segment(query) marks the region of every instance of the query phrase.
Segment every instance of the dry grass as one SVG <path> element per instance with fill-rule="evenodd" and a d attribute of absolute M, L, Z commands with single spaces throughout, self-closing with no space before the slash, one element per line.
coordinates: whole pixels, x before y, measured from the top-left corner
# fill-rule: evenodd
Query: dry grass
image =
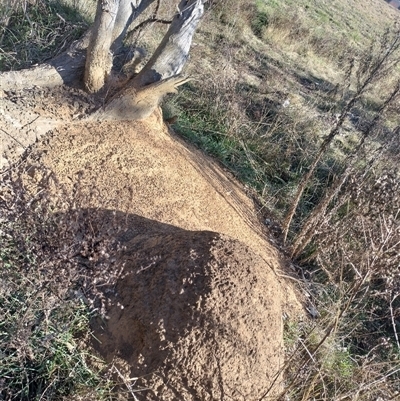
<path fill-rule="evenodd" d="M 2 16 L 0 27 L 0 70 L 12 70 L 24 68 L 49 60 L 67 49 L 72 42 L 81 36 L 88 25 L 89 20 L 87 14 L 80 14 L 77 10 L 62 2 L 38 0 L 34 2 L 9 0 L 0 5 Z"/>
<path fill-rule="evenodd" d="M 258 191 L 260 202 L 280 220 L 292 203 L 299 184 L 316 158 L 325 137 L 334 130 L 342 114 L 343 119 L 337 127 L 337 135 L 318 162 L 298 206 L 290 236 L 292 242 L 314 210 L 323 219 L 310 228 L 311 239 L 297 256 L 298 272 L 307 277 L 306 285 L 311 287 L 310 297 L 321 317 L 309 325 L 302 325 L 289 336 L 289 343 L 298 345 L 288 356 L 287 385 L 281 400 L 360 400 L 395 399 L 400 393 L 398 365 L 400 354 L 397 344 L 400 300 L 395 296 L 399 283 L 399 219 L 393 199 L 388 197 L 384 203 L 391 206 L 389 214 L 376 214 L 372 220 L 370 212 L 354 209 L 354 204 L 343 201 L 351 192 L 349 185 L 336 186 L 346 172 L 349 183 L 359 182 L 356 192 L 370 201 L 370 208 L 380 211 L 378 201 L 367 188 L 377 180 L 383 180 L 385 166 L 389 172 L 398 162 L 394 156 L 398 145 L 399 106 L 397 93 L 386 108 L 385 103 L 398 83 L 399 57 L 398 49 L 388 64 L 390 73 L 384 77 L 378 73 L 360 99 L 356 93 L 362 79 L 374 65 L 371 57 L 379 47 L 384 55 L 385 45 L 399 34 L 385 38 L 383 27 L 391 25 L 396 12 L 381 4 L 370 14 L 371 2 L 358 14 L 358 6 L 339 1 L 329 2 L 305 14 L 291 3 L 292 11 L 275 7 L 273 2 L 264 3 L 270 13 L 242 3 L 226 1 L 221 3 L 207 16 L 198 34 L 189 71 L 198 78 L 167 104 L 167 113 L 180 114 L 176 129 L 208 152 L 214 155 L 239 178 Z M 319 29 L 327 15 L 332 14 L 334 7 L 342 25 L 336 30 L 337 24 Z M 374 255 L 374 266 L 368 254 L 384 244 L 388 246 L 387 250 Z M 384 46 L 378 41 L 370 47 L 369 38 L 376 36 L 384 39 Z M 383 266 L 387 266 L 393 273 L 386 281 Z M 392 193 L 399 197 L 399 189 L 391 183 Z M 353 212 L 343 216 L 347 206 Z M 383 297 L 384 291 L 392 296 Z M 375 23 L 379 14 L 380 24 Z M 398 171 L 393 176 L 399 179 Z"/>
<path fill-rule="evenodd" d="M 110 380 L 111 373 L 100 359 L 96 358 L 88 345 L 90 338 L 89 320 L 97 314 L 94 305 L 100 301 L 93 291 L 99 278 L 95 279 L 92 275 L 100 265 L 110 272 L 110 262 L 104 254 L 114 248 L 114 241 L 105 236 L 94 238 L 94 221 L 79 215 L 81 211 L 74 209 L 79 203 L 79 199 L 68 199 L 61 188 L 54 180 L 51 173 L 39 165 L 33 165 L 27 153 L 24 160 L 1 175 L 0 198 L 1 217 L 0 222 L 0 311 L 2 318 L 0 325 L 0 398 L 5 401 L 56 400 L 72 399 L 103 400 L 110 399 L 114 383 Z M 33 170 L 42 177 L 41 184 L 30 178 Z"/>

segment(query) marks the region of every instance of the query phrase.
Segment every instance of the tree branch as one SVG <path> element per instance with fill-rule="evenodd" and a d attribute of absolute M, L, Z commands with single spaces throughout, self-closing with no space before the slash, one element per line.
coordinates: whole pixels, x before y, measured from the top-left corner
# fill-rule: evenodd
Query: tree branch
<path fill-rule="evenodd" d="M 98 3 L 94 25 L 88 48 L 85 67 L 84 82 L 86 89 L 90 92 L 96 92 L 103 88 L 105 81 L 111 70 L 112 66 L 112 55 L 110 52 L 110 48 L 112 41 L 112 36 L 108 33 L 114 30 L 114 26 L 119 6 L 119 0 L 101 0 Z"/>
<path fill-rule="evenodd" d="M 180 73 L 188 58 L 193 36 L 197 26 L 203 14 L 205 0 L 181 0 L 178 7 L 178 11 L 173 20 L 168 31 L 157 49 L 146 65 L 142 70 L 132 81 L 130 86 L 137 88 L 174 76 Z"/>
<path fill-rule="evenodd" d="M 144 21 L 143 21 L 130 31 L 127 35 L 127 40 L 131 40 L 133 36 L 135 33 L 146 25 L 152 23 L 171 24 L 172 22 L 172 20 L 165 20 L 152 17 Z"/>
<path fill-rule="evenodd" d="M 120 4 L 118 10 L 112 36 L 112 41 L 111 50 L 115 55 L 119 50 L 130 26 L 137 17 L 156 0 L 138 0 L 134 1 L 128 0 L 120 0 Z"/>

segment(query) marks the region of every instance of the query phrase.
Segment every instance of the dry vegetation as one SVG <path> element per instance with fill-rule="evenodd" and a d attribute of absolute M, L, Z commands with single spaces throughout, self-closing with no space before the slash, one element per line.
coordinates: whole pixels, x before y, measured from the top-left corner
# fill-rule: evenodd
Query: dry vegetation
<path fill-rule="evenodd" d="M 293 259 L 293 273 L 310 299 L 314 319 L 310 322 L 286 322 L 287 363 L 285 367 L 286 385 L 281 400 L 395 400 L 400 392 L 400 175 L 398 170 L 400 149 L 400 34 L 394 23 L 400 14 L 381 0 L 357 1 L 329 0 L 247 1 L 211 1 L 196 38 L 187 72 L 195 78 L 176 96 L 167 100 L 163 106 L 166 117 L 178 115 L 175 130 L 218 159 L 253 190 L 262 206 L 260 212 L 282 225 L 282 250 Z M 14 372 L 20 372 L 30 352 L 45 349 L 50 331 L 48 310 L 60 317 L 61 326 L 65 316 L 77 316 L 66 332 L 71 335 L 65 341 L 51 336 L 64 353 L 71 353 L 84 378 L 88 373 L 74 338 L 87 323 L 88 309 L 54 283 L 55 297 L 46 295 L 40 274 L 43 264 L 59 264 L 64 258 L 51 259 L 48 251 L 37 254 L 38 243 L 49 241 L 47 226 L 31 222 L 33 209 L 25 210 L 23 197 L 17 203 L 4 203 L 8 211 L 2 222 L 2 268 L 1 309 L 7 318 L 1 327 L 0 350 L 2 360 L 13 360 Z M 21 0 L 25 8 L 13 15 L 10 2 L 2 22 L 0 69 L 19 68 L 48 58 L 64 49 L 68 42 L 79 35 L 85 23 L 80 1 L 69 1 L 71 8 L 63 8 L 56 2 L 40 0 L 33 8 Z M 45 325 L 43 337 L 34 344 L 27 344 L 22 334 L 22 324 L 27 318 Z M 131 34 L 132 43 L 152 48 L 152 41 L 143 35 L 153 30 L 159 36 L 155 25 Z M 3 380 L 0 384 L 1 399 L 35 399 L 35 396 L 8 393 Z M 11 384 L 27 392 L 29 379 Z M 21 288 L 37 293 L 31 305 Z M 29 286 L 21 272 L 36 272 Z M 10 370 L 0 375 L 10 385 L 9 377 L 16 376 Z M 39 378 L 41 388 L 58 383 Z M 99 389 L 100 379 L 97 375 L 90 387 Z M 42 8 L 52 10 L 44 22 Z M 77 273 L 77 266 L 63 266 Z M 71 237 L 57 234 L 57 240 Z M 76 280 L 66 277 L 73 287 Z M 62 383 L 73 393 L 66 380 Z"/>
<path fill-rule="evenodd" d="M 113 271 L 114 265 L 105 250 L 118 249 L 112 234 L 99 236 L 95 221 L 95 213 L 83 216 L 76 208 L 79 196 L 69 198 L 55 181 L 51 171 L 34 167 L 26 159 L 2 174 L 0 205 L 1 212 L 0 249 L 1 270 L 0 293 L 0 311 L 2 318 L 0 325 L 0 396 L 2 400 L 54 400 L 69 399 L 73 395 L 78 399 L 112 399 L 111 392 L 115 385 L 111 378 L 113 367 L 106 368 L 101 360 L 92 355 L 86 345 L 90 337 L 89 322 L 92 317 L 99 314 L 95 282 L 106 283 Z M 27 177 L 33 176 L 33 172 L 41 177 L 40 191 Z M 51 188 L 58 193 L 58 197 L 50 196 Z M 99 277 L 95 277 L 95 271 L 105 272 Z"/>
<path fill-rule="evenodd" d="M 399 392 L 399 298 L 400 272 L 399 177 L 398 164 L 399 126 L 400 36 L 393 23 L 398 14 L 379 2 L 363 2 L 362 10 L 353 2 L 297 2 L 248 2 L 243 6 L 227 1 L 218 4 L 199 34 L 198 45 L 201 49 L 192 65 L 193 73 L 213 72 L 207 80 L 201 78 L 201 86 L 195 82 L 171 102 L 183 113 L 177 129 L 216 156 L 240 178 L 256 189 L 264 208 L 273 212 L 287 234 L 285 248 L 294 261 L 293 266 L 304 282 L 318 317 L 315 323 L 308 325 L 287 324 L 287 341 L 293 347 L 289 357 L 285 395 L 292 400 L 395 399 Z M 204 43 L 212 42 L 212 50 Z"/>

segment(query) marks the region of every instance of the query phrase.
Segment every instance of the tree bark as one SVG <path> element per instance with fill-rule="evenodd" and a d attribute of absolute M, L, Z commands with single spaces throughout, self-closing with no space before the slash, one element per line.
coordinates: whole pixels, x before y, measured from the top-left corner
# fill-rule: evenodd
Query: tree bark
<path fill-rule="evenodd" d="M 85 67 L 84 84 L 87 91 L 93 93 L 100 91 L 104 86 L 108 78 L 110 77 L 113 64 L 113 56 L 118 53 L 122 45 L 123 40 L 130 25 L 148 6 L 152 4 L 155 0 L 100 0 L 98 4 L 92 37 L 88 48 Z"/>
<path fill-rule="evenodd" d="M 73 43 L 68 50 L 51 60 L 43 64 L 25 70 L 4 72 L 0 76 L 0 90 L 8 91 L 11 90 L 19 90 L 35 86 L 42 87 L 56 87 L 64 84 L 68 85 L 76 81 L 81 81 L 84 74 L 87 50 L 92 34 L 93 28 L 92 26 L 81 39 Z M 118 51 L 121 45 L 126 31 L 137 16 L 145 10 L 149 6 L 156 0 L 138 0 L 134 1 L 126 0 L 120 0 L 120 4 L 112 33 L 112 50 L 114 53 Z"/>
<path fill-rule="evenodd" d="M 180 73 L 188 58 L 193 36 L 199 22 L 203 14 L 205 0 L 181 0 L 178 7 L 178 12 L 174 18 L 168 31 L 160 44 L 146 65 L 132 81 L 129 86 L 136 88 L 143 87 L 147 85 L 179 74 Z"/>
<path fill-rule="evenodd" d="M 42 87 L 54 87 L 66 84 L 70 84 L 75 81 L 80 80 L 83 74 L 86 56 L 86 49 L 89 43 L 90 29 L 80 40 L 72 44 L 68 51 L 61 54 L 48 62 L 32 68 L 18 71 L 11 71 L 0 73 L 0 90 L 8 91 L 11 90 L 19 90 L 35 86 Z"/>
<path fill-rule="evenodd" d="M 182 0 L 178 7 L 179 11 L 174 18 L 168 31 L 157 49 L 146 65 L 130 83 L 111 99 L 105 107 L 94 116 L 95 119 L 122 120 L 138 120 L 143 119 L 150 115 L 159 104 L 163 96 L 168 93 L 176 93 L 177 87 L 187 82 L 189 79 L 181 76 L 180 73 L 188 58 L 193 36 L 198 23 L 204 12 L 204 0 Z"/>
<path fill-rule="evenodd" d="M 149 116 L 159 104 L 163 96 L 169 93 L 176 93 L 178 86 L 182 85 L 191 79 L 178 75 L 158 82 L 153 83 L 137 90 L 132 87 L 124 88 L 120 93 L 113 97 L 109 103 L 102 109 L 96 112 L 90 119 L 99 120 L 140 120 Z"/>
<path fill-rule="evenodd" d="M 81 77 L 84 70 L 84 82 L 86 89 L 90 92 L 97 92 L 104 87 L 107 77 L 111 72 L 113 57 L 113 52 L 118 52 L 131 22 L 156 0 L 99 0 L 94 26 L 87 33 L 81 40 L 72 45 L 68 51 L 45 64 L 28 70 L 0 74 L 0 90 L 7 90 L 28 88 L 33 86 L 52 87 L 64 84 L 68 84 Z M 141 119 L 147 117 L 158 105 L 165 93 L 176 92 L 177 87 L 189 80 L 179 75 L 188 58 L 193 36 L 199 21 L 203 14 L 205 0 L 180 0 L 176 14 L 167 33 L 155 52 L 141 72 L 134 78 L 129 80 L 127 85 L 118 93 L 111 100 L 101 111 L 105 115 L 100 119 Z M 99 119 L 100 110 L 93 118 Z"/>
<path fill-rule="evenodd" d="M 111 71 L 113 59 L 110 50 L 112 42 L 112 35 L 119 5 L 119 0 L 101 0 L 98 3 L 94 26 L 87 51 L 84 79 L 84 85 L 88 92 L 92 93 L 97 92 L 104 87 L 105 82 Z"/>

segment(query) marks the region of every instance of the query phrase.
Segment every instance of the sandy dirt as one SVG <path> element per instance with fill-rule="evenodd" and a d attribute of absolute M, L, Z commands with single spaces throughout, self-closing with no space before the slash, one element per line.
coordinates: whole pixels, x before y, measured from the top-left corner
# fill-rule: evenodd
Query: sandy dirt
<path fill-rule="evenodd" d="M 242 187 L 213 161 L 169 131 L 159 110 L 143 121 L 94 122 L 88 121 L 63 123 L 37 139 L 34 148 L 36 156 L 30 171 L 30 179 L 39 182 L 42 177 L 39 169 L 35 169 L 35 163 L 52 171 L 55 180 L 65 188 L 65 196 L 80 199 L 76 207 L 102 217 L 105 226 L 111 218 L 117 219 L 120 228 L 116 235 L 123 246 L 120 263 L 123 268 L 113 284 L 104 294 L 105 304 L 104 318 L 92 321 L 95 338 L 92 345 L 107 362 L 118 365 L 126 378 L 138 377 L 135 396 L 141 400 L 218 400 L 223 399 L 246 400 L 259 399 L 274 381 L 284 363 L 282 314 L 294 317 L 302 311 L 290 283 L 279 276 L 283 269 L 279 253 L 268 239 L 270 235 L 260 220 L 255 206 Z M 278 379 L 272 393 L 278 391 L 282 380 Z"/>
<path fill-rule="evenodd" d="M 44 135 L 63 122 L 73 120 L 86 115 L 101 105 L 96 103 L 81 89 L 65 87 L 63 86 L 56 89 L 52 88 L 40 88 L 34 87 L 22 90 L 5 92 L 0 90 L 0 169 L 6 167 L 11 163 L 19 158 L 30 146 L 36 142 Z"/>

